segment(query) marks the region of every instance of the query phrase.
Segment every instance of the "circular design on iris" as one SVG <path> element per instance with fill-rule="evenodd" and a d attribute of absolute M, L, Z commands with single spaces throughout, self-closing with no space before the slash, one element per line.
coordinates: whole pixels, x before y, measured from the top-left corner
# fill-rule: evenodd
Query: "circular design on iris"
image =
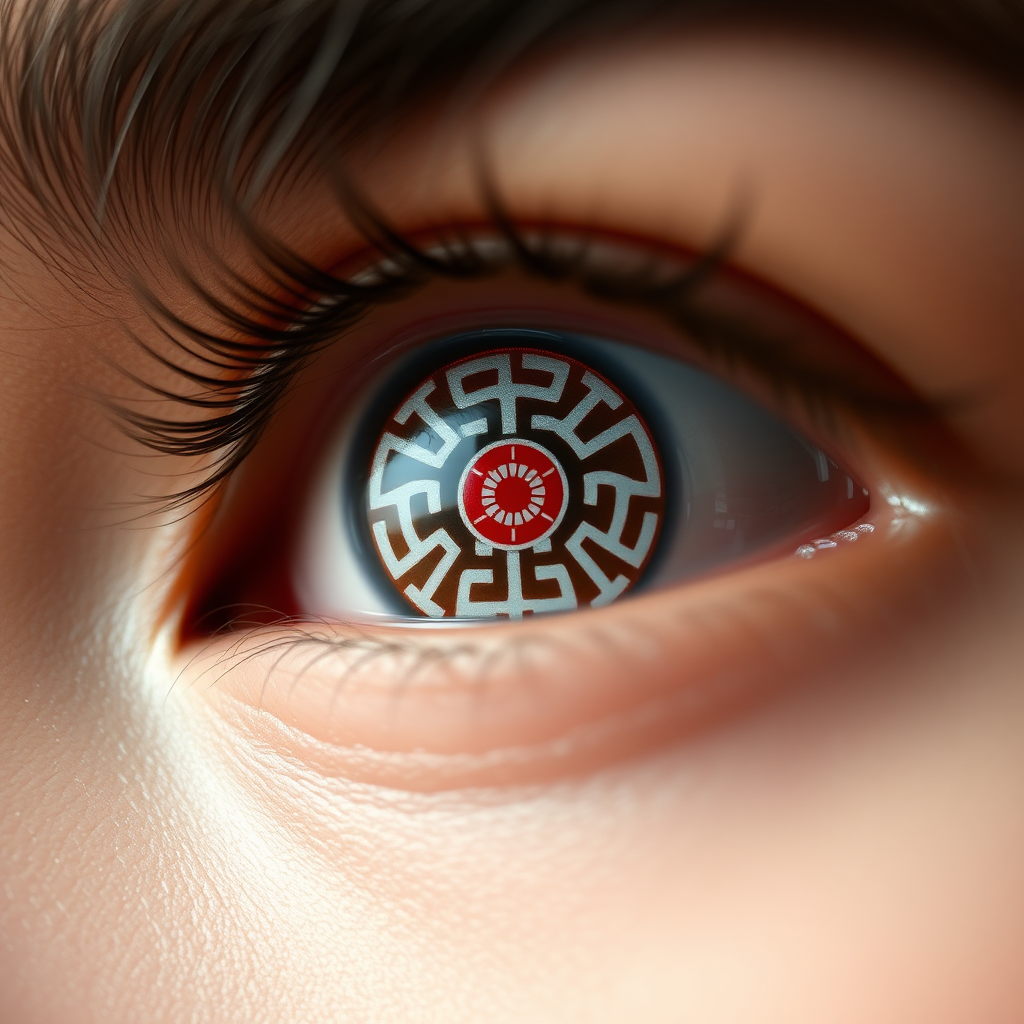
<path fill-rule="evenodd" d="M 564 470 L 552 454 L 536 443 L 517 438 L 490 444 L 472 458 L 463 472 L 458 491 L 459 508 L 465 525 L 482 542 L 504 550 L 522 550 L 550 537 L 562 520 L 568 500 L 568 489 Z"/>
<path fill-rule="evenodd" d="M 394 407 L 378 433 L 368 473 L 364 525 L 380 559 L 386 586 L 418 615 L 434 618 L 510 618 L 605 605 L 639 584 L 656 548 L 665 514 L 665 489 L 661 458 L 643 416 L 623 390 L 592 367 L 560 352 L 509 343 L 440 365 L 427 375 Z M 536 340 L 538 332 L 505 331 L 503 336 Z"/>

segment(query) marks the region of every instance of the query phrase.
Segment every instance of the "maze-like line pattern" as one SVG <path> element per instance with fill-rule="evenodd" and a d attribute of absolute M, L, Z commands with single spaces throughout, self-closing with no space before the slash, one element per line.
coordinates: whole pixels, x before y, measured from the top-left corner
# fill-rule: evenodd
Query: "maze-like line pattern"
<path fill-rule="evenodd" d="M 410 584 L 402 590 L 409 601 L 427 617 L 443 617 L 447 610 L 433 599 L 458 560 L 462 549 L 446 527 L 438 527 L 423 537 L 417 532 L 412 501 L 423 494 L 429 513 L 441 512 L 440 479 L 429 475 L 383 490 L 385 470 L 396 454 L 420 462 L 426 469 L 440 470 L 464 438 L 488 432 L 487 416 L 452 423 L 429 403 L 438 386 L 431 379 L 418 388 L 392 417 L 400 427 L 417 426 L 413 440 L 386 430 L 378 444 L 371 467 L 368 500 L 373 512 L 393 508 L 407 552 L 400 556 L 396 552 L 384 520 L 373 521 L 371 530 L 385 567 L 396 583 L 424 559 L 435 556 L 438 561 L 422 586 Z M 537 414 L 530 417 L 530 429 L 557 435 L 582 463 L 622 438 L 631 437 L 643 466 L 642 480 L 605 469 L 583 473 L 583 504 L 595 507 L 603 487 L 612 490 L 614 501 L 610 526 L 605 531 L 583 518 L 563 547 L 591 581 L 599 592 L 589 603 L 595 607 L 611 602 L 627 589 L 631 580 L 621 573 L 611 578 L 585 549 L 584 542 L 590 542 L 637 570 L 645 563 L 657 533 L 659 516 L 655 511 L 644 511 L 638 538 L 631 546 L 623 542 L 633 497 L 661 498 L 663 481 L 652 440 L 634 412 L 584 441 L 579 432 L 588 416 L 601 405 L 617 411 L 624 399 L 596 374 L 586 371 L 581 380 L 586 393 L 562 418 Z M 491 353 L 452 365 L 443 374 L 456 409 L 469 412 L 485 403 L 497 403 L 502 435 L 516 435 L 521 428 L 518 403 L 523 399 L 559 404 L 572 368 L 570 360 L 529 351 Z M 477 600 L 473 595 L 475 586 L 494 583 L 493 569 L 463 569 L 459 575 L 455 612 L 459 617 L 489 617 L 576 609 L 577 597 L 566 561 L 533 567 L 536 581 L 555 581 L 559 596 L 531 598 L 524 591 L 524 581 L 519 551 L 505 551 L 508 591 L 505 600 Z M 512 354 L 519 356 L 523 370 L 540 371 L 551 377 L 546 385 L 517 381 L 513 375 Z M 467 390 L 466 379 L 486 372 L 493 382 Z M 542 541 L 534 550 L 549 550 L 551 541 Z M 491 554 L 478 540 L 476 554 Z"/>

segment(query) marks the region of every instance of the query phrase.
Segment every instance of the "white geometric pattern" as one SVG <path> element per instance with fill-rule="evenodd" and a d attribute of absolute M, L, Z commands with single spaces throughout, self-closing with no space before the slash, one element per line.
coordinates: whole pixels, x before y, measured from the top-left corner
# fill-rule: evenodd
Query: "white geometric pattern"
<path fill-rule="evenodd" d="M 437 385 L 428 380 L 404 403 L 393 418 L 398 425 L 416 427 L 412 441 L 387 430 L 380 439 L 371 466 L 368 497 L 370 510 L 393 509 L 407 553 L 396 554 L 384 521 L 373 521 L 372 531 L 384 565 L 396 582 L 414 567 L 440 549 L 440 557 L 423 586 L 407 585 L 402 592 L 427 617 L 442 617 L 446 610 L 433 599 L 461 555 L 461 547 L 446 528 L 437 528 L 422 538 L 416 530 L 412 500 L 422 495 L 429 513 L 441 512 L 441 483 L 437 474 L 464 437 L 486 432 L 486 417 L 455 427 L 429 403 Z M 657 457 L 648 433 L 636 414 L 630 414 L 585 442 L 578 431 L 590 413 L 602 405 L 615 411 L 624 400 L 600 378 L 588 370 L 581 379 L 587 393 L 563 418 L 534 413 L 529 428 L 557 435 L 582 462 L 620 439 L 630 437 L 644 468 L 642 480 L 605 469 L 583 473 L 583 504 L 596 506 L 602 488 L 615 492 L 611 524 L 606 531 L 582 520 L 563 547 L 598 589 L 598 596 L 589 602 L 596 607 L 616 599 L 631 583 L 623 574 L 610 579 L 583 546 L 587 540 L 637 569 L 648 557 L 658 526 L 658 513 L 645 511 L 636 544 L 623 543 L 632 497 L 661 497 L 662 481 Z M 529 351 L 494 352 L 455 364 L 444 372 L 454 405 L 462 412 L 494 401 L 499 406 L 502 436 L 515 435 L 519 428 L 517 404 L 521 398 L 556 404 L 561 400 L 574 361 Z M 559 596 L 532 598 L 524 596 L 520 551 L 504 550 L 508 582 L 508 595 L 503 601 L 473 599 L 474 587 L 495 582 L 492 569 L 463 569 L 458 578 L 456 616 L 486 617 L 576 609 L 577 598 L 566 561 L 534 567 L 536 581 L 555 581 Z M 384 471 L 397 455 L 423 464 L 424 476 L 383 491 Z M 487 515 L 503 516 L 494 501 L 494 488 L 502 477 L 495 471 L 481 492 Z M 545 494 L 543 480 L 529 480 L 534 498 L 523 518 L 540 514 Z M 546 384 L 527 383 L 516 379 L 518 369 L 549 375 Z M 492 382 L 467 389 L 467 379 L 486 372 Z"/>

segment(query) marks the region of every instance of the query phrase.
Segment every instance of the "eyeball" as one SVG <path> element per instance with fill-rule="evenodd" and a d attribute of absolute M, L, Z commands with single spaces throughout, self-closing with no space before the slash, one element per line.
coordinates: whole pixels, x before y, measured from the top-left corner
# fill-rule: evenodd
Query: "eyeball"
<path fill-rule="evenodd" d="M 866 492 L 835 461 L 779 418 L 726 383 L 677 359 L 607 338 L 502 327 L 438 339 L 391 363 L 342 416 L 320 462 L 292 560 L 294 590 L 304 614 L 352 619 L 483 621 L 605 606 L 641 589 L 670 585 L 725 565 L 795 547 L 814 536 L 847 527 L 868 510 Z"/>

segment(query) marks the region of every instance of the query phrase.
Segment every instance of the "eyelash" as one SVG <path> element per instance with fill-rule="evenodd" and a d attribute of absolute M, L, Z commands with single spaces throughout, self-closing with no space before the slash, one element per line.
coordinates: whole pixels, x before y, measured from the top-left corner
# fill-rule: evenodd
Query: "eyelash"
<path fill-rule="evenodd" d="M 316 353 L 337 342 L 374 307 L 401 300 L 437 279 L 479 280 L 513 266 L 533 277 L 572 287 L 597 300 L 654 311 L 679 329 L 703 355 L 732 372 L 747 369 L 768 385 L 780 403 L 795 402 L 820 428 L 834 434 L 839 404 L 869 419 L 936 418 L 937 410 L 884 370 L 883 381 L 858 382 L 848 367 L 812 366 L 787 336 L 773 336 L 700 305 L 700 291 L 722 273 L 741 233 L 743 217 L 733 217 L 712 247 L 680 267 L 679 256 L 667 262 L 651 252 L 639 267 L 601 266 L 592 258 L 599 235 L 517 225 L 486 179 L 482 187 L 489 219 L 482 224 L 452 228 L 436 234 L 428 250 L 399 233 L 346 184 L 342 196 L 345 212 L 377 259 L 365 261 L 369 268 L 346 278 L 321 269 L 257 232 L 251 234 L 257 265 L 270 285 L 258 286 L 223 266 L 225 298 L 183 273 L 188 288 L 225 328 L 222 334 L 203 330 L 176 314 L 151 291 L 140 286 L 140 298 L 163 337 L 185 360 L 167 357 L 139 338 L 134 339 L 156 362 L 198 389 L 192 393 L 169 390 L 128 373 L 129 378 L 151 395 L 200 412 L 198 418 L 155 416 L 119 403 L 113 407 L 128 436 L 157 454 L 215 459 L 201 480 L 160 500 L 162 510 L 185 509 L 206 498 L 239 467 L 255 447 L 299 369 Z M 859 352 L 859 363 L 874 361 Z"/>

